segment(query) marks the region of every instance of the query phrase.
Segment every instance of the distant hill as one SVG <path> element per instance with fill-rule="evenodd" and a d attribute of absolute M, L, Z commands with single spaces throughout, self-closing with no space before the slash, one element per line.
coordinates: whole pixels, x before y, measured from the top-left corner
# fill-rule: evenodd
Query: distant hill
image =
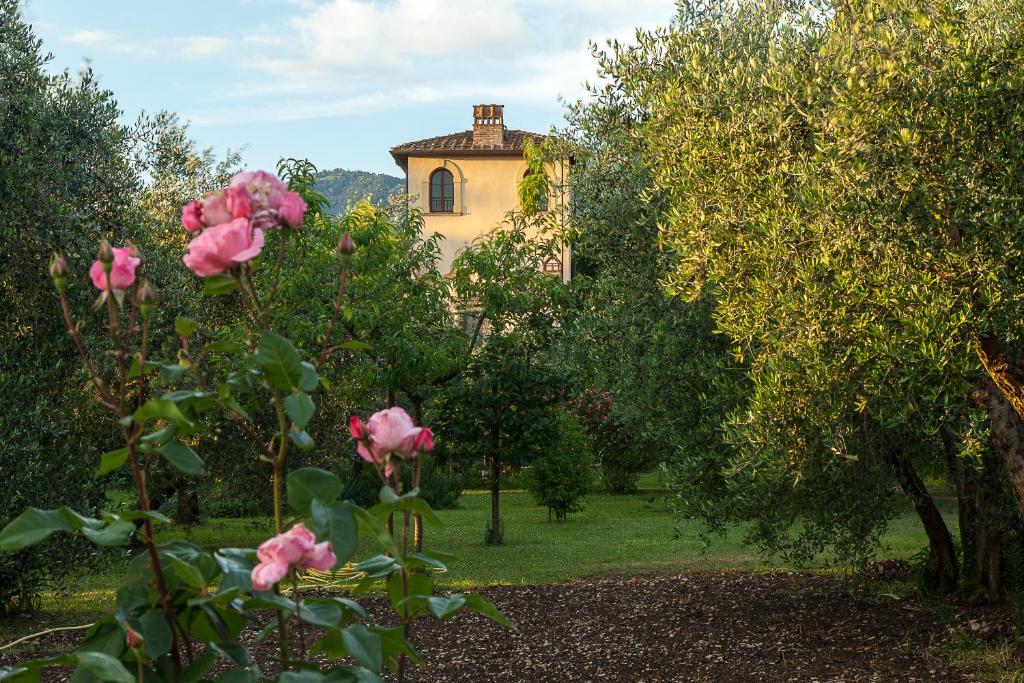
<path fill-rule="evenodd" d="M 384 205 L 390 196 L 397 191 L 405 189 L 405 179 L 390 175 L 342 169 L 318 171 L 315 189 L 329 199 L 331 212 L 337 214 L 345 212 L 348 207 L 368 196 L 373 204 Z"/>

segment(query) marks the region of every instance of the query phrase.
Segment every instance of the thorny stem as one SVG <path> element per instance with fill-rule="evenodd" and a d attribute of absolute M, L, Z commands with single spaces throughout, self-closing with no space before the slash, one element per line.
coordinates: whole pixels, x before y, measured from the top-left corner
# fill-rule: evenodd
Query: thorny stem
<path fill-rule="evenodd" d="M 285 257 L 287 241 L 287 236 L 282 235 L 279 244 L 275 267 L 274 280 L 265 305 L 260 312 L 262 324 L 266 325 L 268 313 L 276 296 L 280 286 L 282 269 Z"/>
<path fill-rule="evenodd" d="M 329 344 L 338 321 L 345 297 L 347 281 L 347 271 L 346 260 L 343 259 L 339 274 L 338 283 L 338 292 L 333 307 L 332 317 L 323 338 L 321 353 L 318 357 L 316 364 L 317 369 L 322 364 L 334 349 Z"/>
<path fill-rule="evenodd" d="M 283 534 L 282 491 L 282 481 L 283 467 L 287 449 L 287 441 L 288 423 L 280 393 L 276 389 L 272 389 L 274 403 L 278 421 L 279 432 L 278 451 L 273 460 L 273 487 L 275 528 L 278 535 Z M 280 648 L 283 668 L 290 657 L 287 624 L 282 610 L 277 610 L 277 617 L 280 635 Z"/>
<path fill-rule="evenodd" d="M 109 388 L 97 371 L 82 341 L 78 328 L 72 318 L 65 293 L 61 291 L 59 295 L 61 310 L 67 327 L 67 331 L 73 342 L 90 377 L 100 394 L 102 404 L 110 410 L 117 412 L 117 408 L 114 397 Z"/>
<path fill-rule="evenodd" d="M 403 601 L 407 599 L 409 595 L 408 573 L 405 564 L 408 553 L 408 539 L 410 523 L 410 512 L 406 509 L 403 513 L 403 523 L 401 553 L 400 575 Z M 408 603 L 404 602 L 402 610 L 402 625 L 403 637 L 407 642 L 410 632 L 410 624 Z M 406 654 L 402 653 L 399 658 L 397 675 L 399 683 L 405 683 Z M 394 475 L 396 495 L 402 496 L 402 485 L 400 473 L 396 471 Z"/>
<path fill-rule="evenodd" d="M 305 636 L 304 625 L 301 616 L 301 594 L 299 589 L 299 585 L 296 573 L 294 571 L 292 576 L 293 586 L 293 599 L 295 604 L 296 614 L 296 618 L 298 625 L 298 630 L 299 642 L 298 647 L 299 661 L 305 660 Z"/>
<path fill-rule="evenodd" d="M 148 515 L 143 515 L 143 538 L 150 560 L 151 567 L 165 616 L 172 627 L 172 651 L 176 668 L 181 669 L 180 643 L 181 628 L 174 610 L 160 562 L 152 522 Z M 119 420 L 126 417 L 128 402 L 126 394 L 127 379 L 124 364 L 125 357 L 118 310 L 113 297 L 109 271 L 106 275 L 107 288 L 106 295 L 110 324 L 110 331 L 115 353 L 119 391 L 114 410 Z M 141 427 L 134 422 L 121 426 L 128 450 L 129 462 L 140 508 L 145 514 L 151 511 L 143 469 L 138 462 L 137 442 L 142 432 Z M 145 362 L 145 342 L 139 354 L 140 366 Z M 146 387 L 141 381 L 138 390 L 140 403 Z M 148 341 L 148 319 L 144 323 L 143 338 Z M 67 303 L 61 296 L 65 309 Z M 190 647 L 186 637 L 186 648 Z"/>

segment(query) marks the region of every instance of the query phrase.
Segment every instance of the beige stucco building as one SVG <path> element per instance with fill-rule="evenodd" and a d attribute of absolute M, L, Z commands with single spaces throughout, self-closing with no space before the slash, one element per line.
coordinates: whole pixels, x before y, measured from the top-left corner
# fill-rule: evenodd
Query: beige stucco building
<path fill-rule="evenodd" d="M 442 235 L 440 268 L 443 273 L 448 271 L 457 253 L 476 238 L 490 231 L 503 221 L 507 212 L 519 207 L 518 186 L 528 170 L 524 155 L 524 143 L 530 138 L 539 144 L 546 136 L 519 130 L 509 130 L 504 126 L 503 105 L 473 106 L 473 126 L 471 130 L 405 143 L 391 148 L 390 153 L 405 173 L 410 204 L 423 213 L 426 234 L 437 232 Z M 569 251 L 564 245 L 544 266 L 544 270 L 568 279 L 570 274 Z M 565 189 L 557 189 L 548 200 L 547 211 L 560 222 L 565 222 L 566 204 Z M 569 164 L 565 161 L 549 165 L 548 172 L 553 188 L 565 188 Z"/>

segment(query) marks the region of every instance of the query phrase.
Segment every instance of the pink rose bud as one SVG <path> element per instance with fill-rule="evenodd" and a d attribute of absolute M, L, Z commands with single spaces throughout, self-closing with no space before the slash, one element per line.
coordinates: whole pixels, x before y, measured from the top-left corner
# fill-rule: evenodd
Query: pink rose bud
<path fill-rule="evenodd" d="M 358 416 L 352 415 L 349 421 L 349 430 L 353 439 L 360 440 L 363 438 L 364 426 L 362 422 Z"/>
<path fill-rule="evenodd" d="M 59 253 L 54 253 L 49 264 L 49 273 L 58 292 L 63 292 L 65 288 L 68 269 L 65 259 Z"/>
<path fill-rule="evenodd" d="M 143 644 L 143 636 L 138 632 L 130 627 L 129 626 L 126 635 L 126 644 L 128 648 L 133 649 L 140 648 Z"/>
<path fill-rule="evenodd" d="M 184 228 L 190 232 L 196 232 L 204 227 L 200 202 L 195 200 L 185 205 L 182 210 L 181 222 Z"/>
<path fill-rule="evenodd" d="M 100 262 L 104 264 L 110 264 L 114 259 L 114 253 L 109 242 L 104 238 L 101 242 L 98 250 L 97 259 Z"/>
<path fill-rule="evenodd" d="M 185 265 L 197 275 L 201 277 L 208 277 L 220 274 L 259 255 L 265 242 L 262 230 L 254 230 L 247 219 L 239 218 L 226 223 L 207 228 L 191 241 L 183 258 Z"/>
<path fill-rule="evenodd" d="M 278 215 L 284 223 L 291 227 L 295 228 L 301 225 L 307 206 L 305 202 L 299 194 L 295 192 L 286 192 L 278 208 Z"/>
<path fill-rule="evenodd" d="M 136 295 L 140 312 L 143 318 L 148 318 L 156 300 L 156 296 L 154 291 L 148 280 L 145 280 L 137 290 Z"/>
<path fill-rule="evenodd" d="M 339 241 L 337 248 L 338 254 L 348 256 L 353 254 L 356 250 L 356 246 L 352 238 L 349 233 L 345 233 Z"/>
<path fill-rule="evenodd" d="M 415 449 L 421 453 L 428 453 L 432 451 L 433 447 L 433 438 L 432 431 L 426 427 L 422 427 L 415 440 Z"/>
<path fill-rule="evenodd" d="M 110 249 L 109 244 L 104 242 L 112 253 L 111 262 L 105 263 L 101 260 L 95 261 L 90 268 L 89 275 L 95 287 L 102 291 L 107 291 L 107 271 L 109 270 L 110 287 L 115 290 L 126 290 L 135 282 L 136 272 L 141 260 L 133 255 L 130 247 Z M 99 252 L 103 255 L 103 246 Z"/>

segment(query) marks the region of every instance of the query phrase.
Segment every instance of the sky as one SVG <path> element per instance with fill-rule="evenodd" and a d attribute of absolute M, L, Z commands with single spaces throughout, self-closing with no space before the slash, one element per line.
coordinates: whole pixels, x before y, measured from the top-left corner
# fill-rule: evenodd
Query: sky
<path fill-rule="evenodd" d="M 127 120 L 134 120 L 140 111 L 173 110 L 190 123 L 190 133 L 202 147 L 241 151 L 246 166 L 272 169 L 280 157 L 308 158 L 322 170 L 337 167 L 401 175 L 387 150 L 404 142 L 469 129 L 473 103 L 504 103 L 506 126 L 543 133 L 562 122 L 565 109 L 560 97 L 572 102 L 586 95 L 583 83 L 596 80 L 596 66 L 587 45 L 613 39 L 631 43 L 637 29 L 668 25 L 674 13 L 674 0 L 25 0 L 23 13 L 54 58 L 50 68 L 76 71 L 88 64 L 115 94 Z"/>

